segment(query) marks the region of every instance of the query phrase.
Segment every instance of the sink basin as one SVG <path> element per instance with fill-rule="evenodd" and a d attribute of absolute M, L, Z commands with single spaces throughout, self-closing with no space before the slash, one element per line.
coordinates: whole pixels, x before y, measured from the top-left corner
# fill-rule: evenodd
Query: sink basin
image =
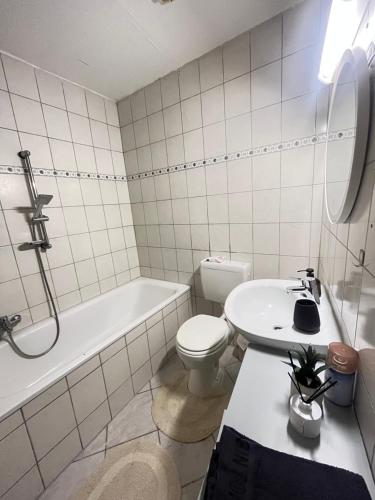
<path fill-rule="evenodd" d="M 288 293 L 286 288 L 292 286 L 296 287 L 302 284 L 296 280 L 261 279 L 246 282 L 233 289 L 226 300 L 224 309 L 226 317 L 233 326 L 252 343 L 267 345 L 277 348 L 294 349 L 302 345 L 312 344 L 320 353 L 325 354 L 329 343 L 335 341 L 342 341 L 340 331 L 323 286 L 322 291 L 321 303 L 318 307 L 321 321 L 320 331 L 314 334 L 297 331 L 293 325 L 293 316 L 295 301 L 301 298 L 313 298 L 307 291 Z"/>

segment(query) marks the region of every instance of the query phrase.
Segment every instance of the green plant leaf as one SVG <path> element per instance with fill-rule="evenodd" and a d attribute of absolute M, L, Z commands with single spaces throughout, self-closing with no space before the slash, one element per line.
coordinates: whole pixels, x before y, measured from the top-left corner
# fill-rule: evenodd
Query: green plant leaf
<path fill-rule="evenodd" d="M 316 376 L 320 374 L 322 372 L 328 368 L 328 365 L 325 364 L 321 366 L 315 370 L 315 374 Z"/>

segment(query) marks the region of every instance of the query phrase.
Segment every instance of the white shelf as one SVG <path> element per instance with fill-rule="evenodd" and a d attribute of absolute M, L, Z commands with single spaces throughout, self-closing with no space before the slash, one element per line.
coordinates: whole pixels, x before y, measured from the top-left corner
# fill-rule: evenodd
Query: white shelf
<path fill-rule="evenodd" d="M 289 400 L 290 381 L 288 375 L 288 367 L 280 361 L 287 360 L 287 356 L 282 352 L 253 346 L 248 348 L 227 410 L 225 411 L 221 426 L 226 425 L 232 427 L 241 433 L 263 445 L 279 451 L 350 470 L 363 476 L 370 492 L 371 497 L 375 499 L 375 487 L 355 414 L 353 408 L 342 408 L 328 402 L 324 402 L 324 416 L 322 424 L 320 438 L 314 439 L 305 438 L 299 435 L 288 425 L 289 415 Z"/>

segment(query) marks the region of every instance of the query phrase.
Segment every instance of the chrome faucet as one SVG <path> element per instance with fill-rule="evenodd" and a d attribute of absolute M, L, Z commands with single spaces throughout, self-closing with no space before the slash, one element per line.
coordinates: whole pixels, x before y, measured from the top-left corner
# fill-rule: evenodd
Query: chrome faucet
<path fill-rule="evenodd" d="M 21 322 L 22 318 L 20 314 L 16 314 L 14 315 L 9 317 L 5 315 L 5 316 L 0 317 L 0 341 L 6 333 L 12 333 L 13 330 L 16 325 Z"/>
<path fill-rule="evenodd" d="M 302 279 L 301 278 L 302 286 L 307 290 L 313 295 L 314 299 L 317 304 L 320 304 L 321 288 L 320 281 L 315 278 L 314 273 L 314 269 L 312 268 L 308 268 L 306 269 L 296 271 L 299 272 L 306 272 L 306 277 Z"/>

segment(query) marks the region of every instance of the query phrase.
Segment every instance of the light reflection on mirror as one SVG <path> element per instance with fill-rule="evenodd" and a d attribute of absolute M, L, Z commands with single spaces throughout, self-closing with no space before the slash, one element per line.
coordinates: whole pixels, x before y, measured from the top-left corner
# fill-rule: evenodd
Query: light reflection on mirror
<path fill-rule="evenodd" d="M 327 206 L 330 217 L 332 221 L 336 221 L 340 216 L 343 205 L 346 199 L 352 169 L 353 155 L 355 145 L 356 131 L 357 104 L 356 99 L 356 78 L 352 66 L 347 63 L 343 67 L 338 77 L 338 81 L 331 105 L 328 134 L 326 157 L 326 186 Z"/>

